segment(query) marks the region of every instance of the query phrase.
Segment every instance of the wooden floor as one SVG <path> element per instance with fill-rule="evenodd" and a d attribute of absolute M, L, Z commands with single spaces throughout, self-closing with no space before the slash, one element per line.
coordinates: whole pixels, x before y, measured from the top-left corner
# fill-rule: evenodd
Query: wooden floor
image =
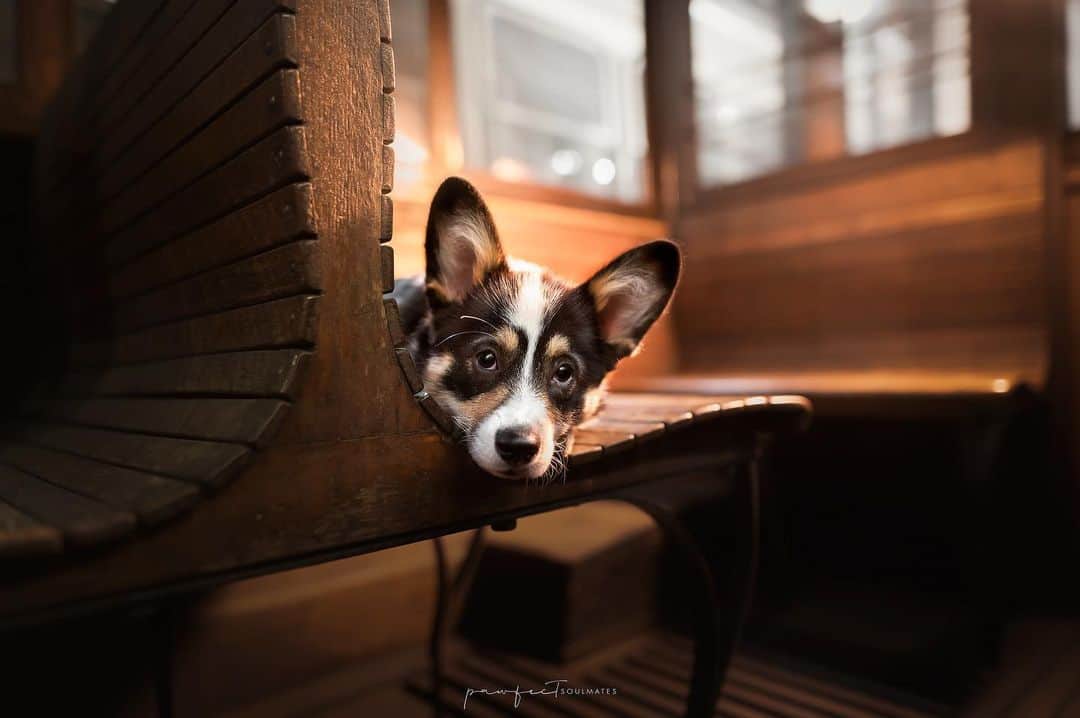
<path fill-rule="evenodd" d="M 715 715 L 733 718 L 924 718 L 932 716 L 956 716 L 960 718 L 1080 718 L 1080 622 L 1024 621 L 1006 632 L 999 669 L 988 674 L 964 706 L 944 706 L 851 678 L 751 653 L 740 653 L 732 665 Z M 461 643 L 453 645 L 447 664 L 441 698 L 445 716 L 548 718 L 673 718 L 681 716 L 692 654 L 687 640 L 667 633 L 654 633 L 569 665 L 559 666 L 490 651 L 479 652 Z M 356 673 L 341 676 L 314 694 L 264 702 L 258 710 L 238 715 L 279 716 L 432 718 L 430 679 L 422 669 L 423 655 L 415 653 L 396 668 L 384 667 L 387 680 L 359 689 Z M 539 689 L 552 680 L 565 680 L 564 688 L 610 689 L 595 695 L 524 695 L 515 709 L 512 695 L 472 694 L 464 710 L 466 689 Z M 409 678 L 389 678 L 404 669 Z"/>

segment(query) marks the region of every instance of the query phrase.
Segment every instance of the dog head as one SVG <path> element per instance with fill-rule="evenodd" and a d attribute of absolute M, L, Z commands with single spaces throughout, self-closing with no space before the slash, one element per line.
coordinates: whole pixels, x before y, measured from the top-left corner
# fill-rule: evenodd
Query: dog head
<path fill-rule="evenodd" d="M 615 258 L 584 283 L 575 287 L 537 266 L 505 257 L 493 219 L 478 192 L 465 180 L 450 177 L 441 185 L 432 202 L 426 233 L 426 293 L 431 315 L 413 340 L 426 388 L 464 430 L 470 455 L 481 468 L 499 477 L 528 479 L 554 475 L 562 466 L 567 438 L 574 427 L 599 407 L 605 378 L 619 360 L 632 354 L 671 299 L 681 267 L 680 252 L 672 242 L 658 241 L 634 248 Z"/>

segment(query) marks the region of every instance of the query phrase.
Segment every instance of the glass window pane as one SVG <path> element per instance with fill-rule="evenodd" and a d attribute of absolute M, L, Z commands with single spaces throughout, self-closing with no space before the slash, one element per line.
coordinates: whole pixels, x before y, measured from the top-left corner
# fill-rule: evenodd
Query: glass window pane
<path fill-rule="evenodd" d="M 1067 65 L 1069 124 L 1072 129 L 1080 129 L 1080 0 L 1068 0 L 1067 9 L 1068 55 Z"/>
<path fill-rule="evenodd" d="M 17 4 L 17 0 L 0 0 L 0 85 L 15 85 L 18 81 Z"/>
<path fill-rule="evenodd" d="M 396 76 L 395 101 L 396 106 L 394 151 L 395 155 L 395 192 L 406 192 L 423 178 L 429 155 L 429 135 L 427 115 L 428 99 L 428 0 L 394 0 L 391 5 Z"/>
<path fill-rule="evenodd" d="M 647 147 L 644 105 L 644 14 L 642 0 L 544 0 L 455 0 L 451 2 L 456 84 L 465 163 L 507 180 L 559 185 L 591 194 L 631 202 L 643 198 Z"/>
<path fill-rule="evenodd" d="M 759 176 L 783 167 L 848 154 L 861 154 L 929 138 L 962 133 L 970 127 L 970 39 L 966 0 L 806 0 L 797 3 L 778 0 L 691 0 L 690 8 L 697 129 L 699 179 L 706 185 L 728 184 Z"/>

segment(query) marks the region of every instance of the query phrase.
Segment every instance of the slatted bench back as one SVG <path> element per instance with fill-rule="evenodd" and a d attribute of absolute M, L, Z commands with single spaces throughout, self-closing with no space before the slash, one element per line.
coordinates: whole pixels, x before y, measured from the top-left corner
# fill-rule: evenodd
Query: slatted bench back
<path fill-rule="evenodd" d="M 65 370 L 24 404 L 19 425 L 0 440 L 0 556 L 49 553 L 117 538 L 176 515 L 233 478 L 276 434 L 284 444 L 363 436 L 366 432 L 435 431 L 411 399 L 389 347 L 381 301 L 385 272 L 392 276 L 392 255 L 379 241 L 390 239 L 393 114 L 393 64 L 387 3 L 306 2 L 302 0 L 125 0 L 111 13 L 44 118 L 35 174 L 37 240 L 47 249 L 51 286 L 67 328 Z M 330 40 L 329 24 L 347 20 L 356 26 L 351 48 Z M 296 407 L 304 375 L 314 387 L 310 402 Z"/>

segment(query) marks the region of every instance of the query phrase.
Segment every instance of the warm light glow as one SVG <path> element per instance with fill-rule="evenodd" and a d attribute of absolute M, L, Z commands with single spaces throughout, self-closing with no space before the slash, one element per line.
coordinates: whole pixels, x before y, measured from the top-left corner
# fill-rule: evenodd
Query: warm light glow
<path fill-rule="evenodd" d="M 576 174 L 581 168 L 583 163 L 583 159 L 581 155 L 576 149 L 558 149 L 552 154 L 551 161 L 552 170 L 558 175 L 564 177 L 570 176 Z"/>
<path fill-rule="evenodd" d="M 992 383 L 992 390 L 996 393 L 1007 393 L 1010 389 L 1010 383 L 1007 379 L 1001 378 L 997 378 Z"/>
<path fill-rule="evenodd" d="M 866 18 L 874 10 L 875 0 L 805 0 L 805 8 L 808 13 L 821 22 L 826 24 L 841 22 L 849 24 L 856 23 Z"/>
<path fill-rule="evenodd" d="M 491 168 L 492 173 L 498 178 L 502 180 L 514 182 L 521 182 L 528 181 L 531 177 L 531 172 L 529 167 L 522 162 L 516 159 L 504 156 L 498 158 L 492 163 Z"/>
<path fill-rule="evenodd" d="M 616 174 L 616 167 L 614 162 L 608 158 L 600 158 L 593 163 L 592 172 L 592 177 L 596 183 L 605 186 L 611 184 L 615 178 Z"/>
<path fill-rule="evenodd" d="M 726 103 L 716 107 L 716 116 L 719 121 L 726 124 L 733 124 L 738 121 L 740 114 L 738 107 L 730 103 Z"/>
<path fill-rule="evenodd" d="M 421 164 L 427 161 L 428 157 L 428 153 L 427 149 L 417 142 L 408 134 L 398 129 L 395 135 L 393 145 L 397 162 L 408 164 Z"/>

